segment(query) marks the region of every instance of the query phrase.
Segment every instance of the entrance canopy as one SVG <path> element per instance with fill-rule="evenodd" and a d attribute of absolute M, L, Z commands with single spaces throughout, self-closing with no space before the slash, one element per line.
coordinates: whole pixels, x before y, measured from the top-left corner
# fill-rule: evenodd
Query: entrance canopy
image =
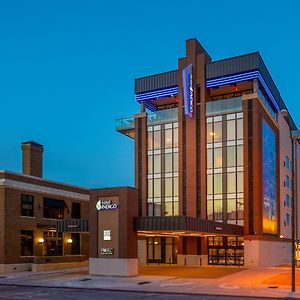
<path fill-rule="evenodd" d="M 159 217 L 139 217 L 135 218 L 135 229 L 138 233 L 143 234 L 149 234 L 162 233 L 174 235 L 192 235 L 196 236 L 207 235 L 244 235 L 244 228 L 245 227 L 231 224 L 226 224 L 209 220 L 197 219 L 199 218 L 184 216 L 173 216 Z"/>

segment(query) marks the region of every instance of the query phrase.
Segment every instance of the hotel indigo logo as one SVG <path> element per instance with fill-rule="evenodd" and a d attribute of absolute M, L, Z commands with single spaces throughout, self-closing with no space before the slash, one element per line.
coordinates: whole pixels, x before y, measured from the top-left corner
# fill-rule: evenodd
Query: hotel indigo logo
<path fill-rule="evenodd" d="M 182 70 L 183 88 L 184 105 L 185 111 L 185 115 L 191 117 L 192 117 L 193 111 L 193 103 L 194 99 L 193 86 L 192 66 L 192 64 L 191 64 L 186 67 L 186 68 Z"/>
<path fill-rule="evenodd" d="M 114 203 L 110 200 L 99 200 L 96 204 L 96 208 L 98 211 L 105 210 L 116 210 L 118 208 L 118 204 Z"/>

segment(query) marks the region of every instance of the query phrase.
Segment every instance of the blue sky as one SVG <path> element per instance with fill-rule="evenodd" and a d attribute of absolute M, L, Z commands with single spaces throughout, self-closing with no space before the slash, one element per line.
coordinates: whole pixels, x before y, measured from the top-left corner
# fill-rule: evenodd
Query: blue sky
<path fill-rule="evenodd" d="M 161 0 L 143 1 L 7 1 L 1 0 L 0 5 L 0 94 L 1 111 L 0 168 L 21 173 L 21 157 L 20 142 L 34 140 L 45 145 L 44 162 L 44 178 L 90 187 L 134 185 L 134 165 L 133 140 L 115 132 L 115 119 L 120 116 L 133 114 L 140 109 L 134 101 L 134 78 L 175 69 L 177 68 L 177 58 L 185 55 L 185 40 L 196 36 L 214 60 L 256 51 L 260 51 L 297 125 L 300 126 L 299 101 L 298 95 L 300 62 L 299 58 L 300 48 L 299 1 L 273 1 L 269 0 L 235 1 L 230 0 L 166 1 Z"/>

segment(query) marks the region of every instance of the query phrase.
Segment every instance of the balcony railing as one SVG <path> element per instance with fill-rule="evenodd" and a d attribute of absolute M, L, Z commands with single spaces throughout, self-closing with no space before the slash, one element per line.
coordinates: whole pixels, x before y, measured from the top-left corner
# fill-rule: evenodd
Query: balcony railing
<path fill-rule="evenodd" d="M 134 129 L 134 116 L 127 116 L 125 117 L 121 117 L 117 119 L 116 120 L 117 123 L 116 128 L 117 131 L 122 130 L 127 130 Z"/>
<path fill-rule="evenodd" d="M 235 97 L 233 98 L 225 99 L 208 102 L 206 104 L 206 116 L 208 116 L 225 113 L 233 112 L 242 110 L 242 97 Z"/>

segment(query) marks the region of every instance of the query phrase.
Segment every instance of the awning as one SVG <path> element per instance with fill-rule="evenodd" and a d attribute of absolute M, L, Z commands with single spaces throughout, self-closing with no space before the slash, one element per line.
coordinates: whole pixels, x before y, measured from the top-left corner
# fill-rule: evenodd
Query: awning
<path fill-rule="evenodd" d="M 87 232 L 89 231 L 88 224 L 88 220 L 80 219 L 69 219 L 67 220 L 57 220 L 57 231 L 60 232 Z"/>
<path fill-rule="evenodd" d="M 62 208 L 68 208 L 64 200 L 60 200 L 49 198 L 44 198 L 44 205 L 49 207 Z"/>

